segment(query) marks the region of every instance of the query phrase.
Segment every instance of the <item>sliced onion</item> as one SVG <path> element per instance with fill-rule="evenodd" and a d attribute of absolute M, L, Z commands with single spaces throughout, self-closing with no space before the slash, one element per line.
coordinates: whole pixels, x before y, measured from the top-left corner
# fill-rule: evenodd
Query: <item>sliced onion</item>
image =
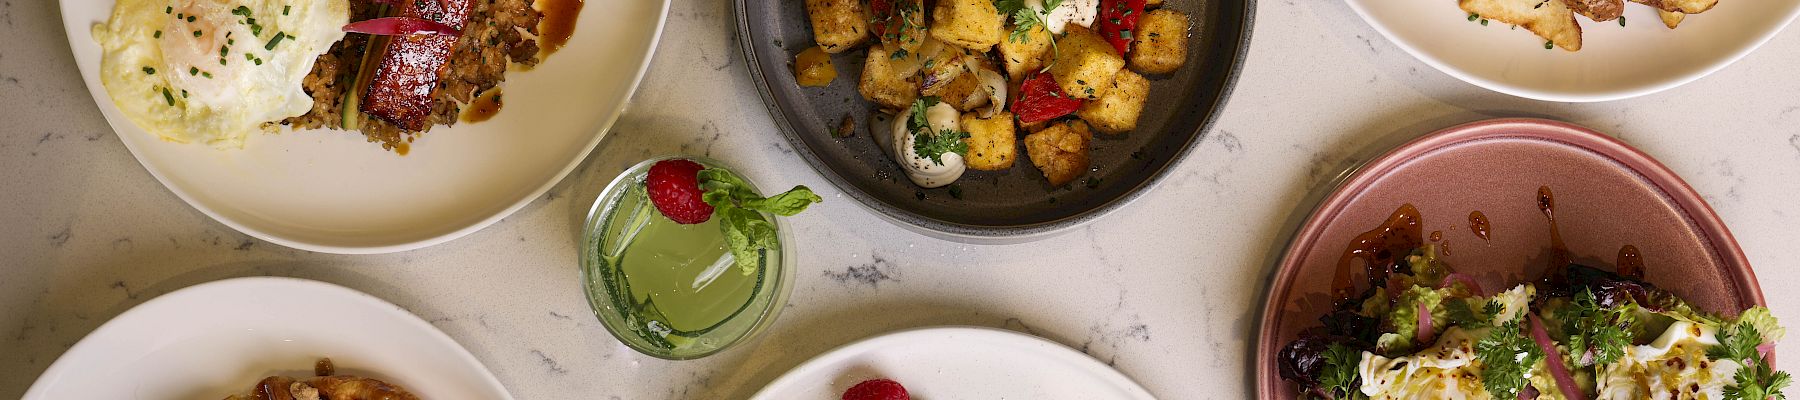
<path fill-rule="evenodd" d="M 1462 283 L 1467 288 L 1472 291 L 1473 295 L 1479 296 L 1483 295 L 1483 291 L 1479 285 L 1473 278 L 1465 274 L 1453 272 L 1445 276 L 1445 278 L 1439 288 L 1449 288 L 1455 283 Z"/>
<path fill-rule="evenodd" d="M 1422 302 L 1416 304 L 1418 312 L 1416 338 L 1422 343 L 1427 344 L 1434 343 L 1434 336 L 1435 332 L 1432 317 L 1429 308 Z"/>
<path fill-rule="evenodd" d="M 999 111 L 1005 108 L 1007 94 L 1007 80 L 997 72 L 984 67 L 979 67 L 974 71 L 989 101 L 987 106 L 979 110 L 980 116 L 984 118 L 990 118 Z"/>
<path fill-rule="evenodd" d="M 419 34 L 434 34 L 450 36 L 460 35 L 460 31 L 445 24 L 425 19 L 412 17 L 383 17 L 350 23 L 341 28 L 346 32 L 360 33 L 391 36 Z"/>
<path fill-rule="evenodd" d="M 1576 384 L 1572 376 L 1563 363 L 1562 356 L 1543 327 L 1543 323 L 1536 314 L 1527 311 L 1528 322 L 1531 330 L 1530 335 L 1533 340 L 1545 354 L 1545 359 L 1548 369 L 1565 398 L 1572 400 L 1585 400 L 1584 394 Z"/>
<path fill-rule="evenodd" d="M 1538 398 L 1540 393 L 1538 391 L 1534 386 L 1527 385 L 1518 392 L 1518 400 L 1533 400 Z"/>

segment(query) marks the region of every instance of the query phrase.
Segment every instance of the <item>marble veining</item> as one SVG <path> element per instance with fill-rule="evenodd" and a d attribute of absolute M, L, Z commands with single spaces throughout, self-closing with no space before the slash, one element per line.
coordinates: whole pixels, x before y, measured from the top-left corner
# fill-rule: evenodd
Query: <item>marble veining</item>
<path fill-rule="evenodd" d="M 0 165 L 0 322 L 0 398 L 17 398 L 69 345 L 131 307 L 182 287 L 237 276 L 289 276 L 337 283 L 393 302 L 433 324 L 470 350 L 520 399 L 740 399 L 814 355 L 872 335 L 930 325 L 994 326 L 1047 338 L 1106 362 L 1165 399 L 1245 398 L 1252 390 L 1249 352 L 1267 277 L 1289 230 L 1311 207 L 1307 195 L 1379 147 L 1456 123 L 1501 116 L 1538 116 L 1572 121 L 1626 140 L 1670 167 L 1706 198 L 1729 226 L 1765 284 L 1800 280 L 1800 253 L 1790 251 L 1800 217 L 1792 200 L 1800 185 L 1800 132 L 1791 119 L 1800 106 L 1800 83 L 1788 66 L 1800 64 L 1800 30 L 1789 30 L 1732 67 L 1681 88 L 1635 99 L 1597 104 L 1543 103 L 1489 92 L 1437 72 L 1384 40 L 1341 2 L 1260 1 L 1256 39 L 1233 97 L 1208 136 L 1156 187 L 1129 206 L 1067 234 L 1017 246 L 974 246 L 935 240 L 898 228 L 853 202 L 796 157 L 767 114 L 738 52 L 730 1 L 676 0 L 648 76 L 606 140 L 570 177 L 502 222 L 449 243 L 400 254 L 351 256 L 310 253 L 256 240 L 215 222 L 171 194 L 138 164 L 101 118 L 74 66 L 55 2 L 0 2 Z M 594 320 L 579 285 L 576 238 L 591 201 L 614 175 L 648 156 L 674 152 L 721 159 L 768 188 L 809 185 L 827 201 L 783 222 L 796 250 L 793 290 L 779 319 L 756 341 L 702 360 L 668 361 L 642 356 L 619 343 Z M 1800 322 L 1800 294 L 1767 290 L 1769 301 L 1780 318 Z M 840 79 L 855 79 L 854 66 L 839 65 Z M 1800 356 L 1784 345 L 1781 357 Z"/>

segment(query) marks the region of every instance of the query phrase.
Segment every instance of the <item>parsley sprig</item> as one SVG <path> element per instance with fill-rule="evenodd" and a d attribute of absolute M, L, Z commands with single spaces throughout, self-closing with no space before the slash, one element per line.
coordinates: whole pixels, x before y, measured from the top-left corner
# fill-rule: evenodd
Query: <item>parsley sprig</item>
<path fill-rule="evenodd" d="M 1544 358 L 1545 354 L 1527 335 L 1526 324 L 1527 318 L 1515 318 L 1492 329 L 1487 336 L 1477 342 L 1475 348 L 1477 359 L 1482 362 L 1483 368 L 1480 374 L 1485 388 L 1495 399 L 1515 398 L 1522 389 L 1529 383 L 1525 375 L 1536 363 Z"/>
<path fill-rule="evenodd" d="M 915 153 L 931 160 L 938 165 L 944 165 L 942 155 L 947 153 L 966 154 L 969 145 L 963 140 L 970 136 L 967 132 L 947 129 L 936 131 L 932 130 L 926 116 L 926 110 L 940 102 L 936 96 L 928 96 L 919 99 L 909 108 L 910 120 L 907 124 L 912 133 L 914 141 L 913 148 Z"/>
<path fill-rule="evenodd" d="M 996 0 L 994 4 L 1001 15 L 1010 15 L 1015 28 L 1008 35 L 1008 41 L 1015 43 L 1023 43 L 1029 40 L 1029 32 L 1035 28 L 1042 27 L 1047 31 L 1048 27 L 1045 20 L 1051 11 L 1059 7 L 1065 0 L 1049 0 L 1044 3 L 1042 8 L 1028 7 L 1023 0 Z M 1054 37 L 1051 37 L 1050 43 L 1053 56 L 1051 58 L 1053 64 L 1058 52 Z M 1049 70 L 1049 64 L 1043 66 L 1043 70 Z"/>
<path fill-rule="evenodd" d="M 1319 388 L 1332 399 L 1367 399 L 1368 397 L 1359 390 L 1357 369 L 1361 360 L 1361 352 L 1348 346 L 1338 343 L 1332 343 L 1323 354 L 1326 364 L 1320 371 Z"/>
<path fill-rule="evenodd" d="M 1574 354 L 1591 353 L 1592 357 L 1588 365 L 1599 365 L 1610 364 L 1622 357 L 1630 340 L 1626 328 L 1632 324 L 1635 318 L 1629 311 L 1629 306 L 1624 307 L 1604 308 L 1598 305 L 1595 295 L 1589 289 L 1576 293 L 1569 304 L 1559 312 L 1559 316 L 1564 322 L 1563 331 L 1567 333 L 1569 350 Z"/>
<path fill-rule="evenodd" d="M 1768 361 L 1757 349 L 1765 340 L 1763 335 L 1752 322 L 1741 320 L 1721 330 L 1720 344 L 1708 349 L 1707 356 L 1716 360 L 1732 360 L 1745 364 L 1734 376 L 1736 382 L 1735 386 L 1727 387 L 1724 392 L 1724 398 L 1728 400 L 1749 400 L 1786 399 L 1782 390 L 1791 383 L 1790 373 L 1773 370 Z"/>
<path fill-rule="evenodd" d="M 775 226 L 763 216 L 763 212 L 784 216 L 791 216 L 803 211 L 811 204 L 823 200 L 805 186 L 797 186 L 786 192 L 770 197 L 763 197 L 737 176 L 725 170 L 708 168 L 700 171 L 697 176 L 703 191 L 702 200 L 715 208 L 713 217 L 717 220 L 738 268 L 747 276 L 756 271 L 767 251 L 779 250 L 780 245 Z"/>

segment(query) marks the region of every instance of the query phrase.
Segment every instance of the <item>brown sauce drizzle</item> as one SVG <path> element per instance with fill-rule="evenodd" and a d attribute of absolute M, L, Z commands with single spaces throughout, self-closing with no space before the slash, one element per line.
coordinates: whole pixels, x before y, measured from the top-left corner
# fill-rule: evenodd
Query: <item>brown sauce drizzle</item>
<path fill-rule="evenodd" d="M 1561 271 L 1572 261 L 1570 254 L 1561 236 L 1555 216 L 1555 203 L 1553 194 L 1548 186 L 1540 186 L 1537 195 L 1537 206 L 1546 217 L 1549 223 L 1551 243 L 1549 265 L 1552 271 Z"/>
<path fill-rule="evenodd" d="M 1616 268 L 1616 273 L 1624 277 L 1639 280 L 1644 280 L 1644 263 L 1641 255 L 1635 246 L 1627 244 L 1622 247 L 1617 255 Z"/>
<path fill-rule="evenodd" d="M 502 89 L 496 86 L 478 95 L 463 111 L 461 115 L 461 120 L 472 123 L 485 121 L 495 116 L 501 109 L 503 105 L 502 98 Z"/>
<path fill-rule="evenodd" d="M 1470 212 L 1468 217 L 1470 230 L 1479 238 L 1485 241 L 1490 241 L 1490 236 L 1491 226 L 1489 220 L 1480 210 Z"/>
<path fill-rule="evenodd" d="M 1355 259 L 1365 260 L 1365 277 L 1372 282 L 1379 278 L 1385 278 L 1389 268 L 1397 258 L 1406 256 L 1423 244 L 1421 217 L 1416 207 L 1409 203 L 1401 206 L 1381 225 L 1375 229 L 1356 235 L 1338 261 L 1333 283 L 1334 299 L 1340 301 L 1356 298 L 1355 284 L 1352 280 L 1352 269 Z"/>
<path fill-rule="evenodd" d="M 544 14 L 538 28 L 540 47 L 539 58 L 546 57 L 563 47 L 572 35 L 576 25 L 576 21 L 584 4 L 584 0 L 537 0 L 534 6 Z"/>

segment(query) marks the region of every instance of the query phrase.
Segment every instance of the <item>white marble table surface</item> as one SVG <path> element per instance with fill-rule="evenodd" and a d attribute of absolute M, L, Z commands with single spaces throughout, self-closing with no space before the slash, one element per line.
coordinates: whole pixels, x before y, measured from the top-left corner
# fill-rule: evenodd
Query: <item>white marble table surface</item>
<path fill-rule="evenodd" d="M 77 76 L 54 0 L 0 0 L 0 316 L 0 398 L 17 398 L 59 354 L 107 319 L 158 294 L 209 280 L 250 275 L 296 276 L 341 284 L 390 300 L 427 319 L 469 348 L 519 399 L 637 399 L 742 398 L 815 353 L 864 337 L 910 327 L 951 324 L 1005 327 L 1050 338 L 1112 364 L 1162 398 L 1243 398 L 1251 391 L 1248 350 L 1265 280 L 1296 215 L 1313 206 L 1302 198 L 1370 146 L 1461 122 L 1496 116 L 1541 116 L 1572 121 L 1618 135 L 1676 170 L 1715 207 L 1747 252 L 1779 317 L 1800 322 L 1800 293 L 1782 289 L 1800 278 L 1796 228 L 1800 223 L 1800 88 L 1800 30 L 1790 30 L 1730 68 L 1684 87 L 1636 99 L 1598 104 L 1544 103 L 1488 92 L 1437 72 L 1389 44 L 1338 1 L 1261 1 L 1246 71 L 1216 128 L 1164 184 L 1123 210 L 1064 236 L 1017 246 L 972 246 L 930 239 L 888 224 L 842 195 L 793 155 L 764 112 L 737 51 L 729 1 L 677 0 L 647 79 L 612 134 L 574 176 L 509 218 L 464 238 L 422 250 L 379 256 L 342 256 L 293 250 L 249 238 L 193 210 L 156 182 L 112 135 Z M 792 305 L 760 342 L 697 361 L 669 362 L 642 356 L 617 343 L 594 321 L 578 288 L 572 219 L 581 214 L 599 183 L 645 155 L 674 152 L 701 154 L 728 161 L 759 181 L 810 185 L 828 200 L 789 224 L 801 246 Z M 1795 346 L 1783 346 L 1782 357 L 1796 357 Z"/>

